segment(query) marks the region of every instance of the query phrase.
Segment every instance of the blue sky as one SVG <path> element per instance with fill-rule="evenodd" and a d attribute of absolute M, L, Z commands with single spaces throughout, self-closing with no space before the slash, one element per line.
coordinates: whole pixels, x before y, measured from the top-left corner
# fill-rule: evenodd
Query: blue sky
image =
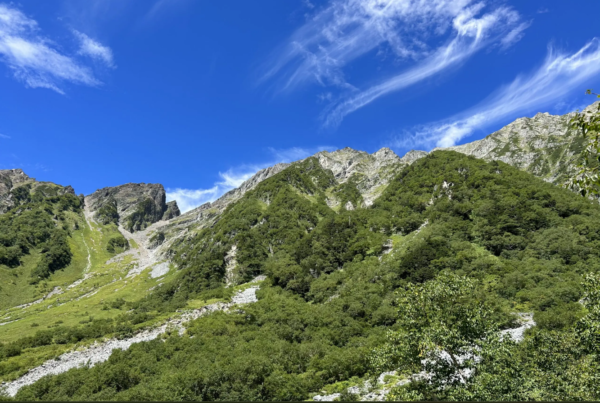
<path fill-rule="evenodd" d="M 216 197 L 239 184 L 257 170 L 275 163 L 303 158 L 318 151 L 347 147 L 373 152 L 387 146 L 401 155 L 411 149 L 429 149 L 477 140 L 517 118 L 541 112 L 566 113 L 595 101 L 584 93 L 587 88 L 600 89 L 600 29 L 595 18 L 600 12 L 598 0 L 565 1 L 375 0 L 279 0 L 218 2 L 199 0 L 104 0 L 0 1 L 0 169 L 21 168 L 31 176 L 74 187 L 78 193 L 88 194 L 99 188 L 131 182 L 162 183 L 185 210 Z"/>

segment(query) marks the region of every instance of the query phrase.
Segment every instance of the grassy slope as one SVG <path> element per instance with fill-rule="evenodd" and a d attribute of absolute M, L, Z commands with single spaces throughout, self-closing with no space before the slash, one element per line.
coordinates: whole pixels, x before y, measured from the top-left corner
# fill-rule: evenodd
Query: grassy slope
<path fill-rule="evenodd" d="M 90 318 L 99 319 L 114 318 L 124 313 L 119 309 L 106 309 L 107 304 L 119 298 L 129 301 L 136 301 L 148 293 L 151 288 L 164 281 L 169 281 L 175 274 L 175 270 L 171 270 L 167 275 L 156 279 L 151 278 L 148 270 L 133 278 L 125 278 L 132 265 L 132 256 L 126 256 L 120 261 L 107 264 L 107 260 L 115 255 L 106 251 L 108 239 L 118 231 L 114 225 L 103 226 L 93 223 L 91 229 L 80 214 L 71 213 L 73 221 L 77 220 L 80 229 L 73 232 L 69 241 L 73 255 L 72 263 L 66 268 L 55 273 L 38 287 L 28 284 L 29 272 L 39 257 L 36 255 L 24 257 L 25 265 L 14 270 L 18 270 L 18 277 L 14 277 L 7 268 L 1 270 L 3 282 L 12 280 L 16 283 L 12 293 L 1 293 L 3 307 L 13 306 L 0 311 L 0 322 L 6 323 L 0 327 L 0 341 L 4 343 L 14 341 L 22 337 L 31 336 L 38 331 L 60 325 L 65 326 L 78 326 Z M 26 370 L 75 347 L 73 344 L 45 346 L 26 350 L 19 356 L 6 360 L 2 364 L 9 367 L 14 367 L 14 371 L 0 377 L 2 381 L 16 378 L 23 374 Z M 15 305 L 35 300 L 44 296 L 56 286 L 63 288 L 64 292 L 47 299 L 37 304 L 24 308 L 16 308 Z M 84 272 L 88 264 L 88 247 L 92 263 L 88 273 L 90 277 L 77 286 L 70 289 L 66 288 L 74 282 L 84 277 Z M 159 315 L 135 327 L 141 328 L 166 319 L 165 315 Z"/>

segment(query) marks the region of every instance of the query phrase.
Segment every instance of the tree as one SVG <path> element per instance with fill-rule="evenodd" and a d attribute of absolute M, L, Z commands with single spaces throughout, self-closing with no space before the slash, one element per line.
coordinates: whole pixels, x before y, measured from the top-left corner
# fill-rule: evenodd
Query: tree
<path fill-rule="evenodd" d="M 600 178 L 599 174 L 600 164 L 600 105 L 599 103 L 597 111 L 588 111 L 585 113 L 576 113 L 575 117 L 570 121 L 572 127 L 579 130 L 587 142 L 580 156 L 580 161 L 577 166 L 578 172 L 565 183 L 566 187 L 582 194 L 583 196 L 592 195 L 600 196 Z M 595 95 L 600 99 L 600 94 L 593 93 L 592 90 L 587 90 L 586 94 L 591 95 Z"/>
<path fill-rule="evenodd" d="M 590 354 L 600 355 L 600 274 L 589 273 L 585 277 L 583 284 L 585 294 L 582 303 L 589 312 L 582 318 L 577 325 L 577 330 L 582 343 Z"/>
<path fill-rule="evenodd" d="M 403 400 L 436 400 L 441 398 L 444 390 L 464 383 L 475 369 L 481 351 L 499 343 L 498 325 L 494 319 L 493 311 L 485 302 L 476 296 L 477 282 L 469 278 L 450 273 L 444 272 L 435 279 L 421 284 L 409 284 L 398 292 L 398 320 L 400 331 L 389 331 L 387 344 L 376 350 L 372 358 L 372 363 L 377 370 L 399 369 L 404 374 L 418 374 L 411 376 L 412 382 L 405 387 L 393 390 L 391 398 Z"/>

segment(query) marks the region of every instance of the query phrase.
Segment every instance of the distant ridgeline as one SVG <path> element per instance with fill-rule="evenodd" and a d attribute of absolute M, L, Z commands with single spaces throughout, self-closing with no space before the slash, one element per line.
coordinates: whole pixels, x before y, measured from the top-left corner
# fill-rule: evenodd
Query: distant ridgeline
<path fill-rule="evenodd" d="M 74 341 L 103 336 L 123 336 L 118 320 L 139 325 L 149 318 L 167 318 L 179 310 L 230 298 L 233 289 L 264 275 L 257 302 L 227 313 L 217 312 L 193 321 L 182 336 L 174 332 L 163 339 L 137 344 L 125 351 L 115 351 L 108 362 L 44 378 L 18 391 L 17 398 L 27 400 L 306 400 L 318 393 L 342 392 L 362 379 L 376 383 L 373 351 L 385 344 L 388 330 L 400 330 L 398 292 L 451 274 L 466 277 L 478 287 L 461 301 L 467 305 L 480 302 L 491 309 L 485 320 L 504 329 L 517 326 L 515 312 L 533 312 L 536 325 L 526 342 L 508 344 L 487 356 L 468 382 L 438 391 L 438 395 L 417 394 L 419 381 L 408 385 L 403 398 L 495 400 L 599 399 L 599 346 L 579 338 L 594 308 L 585 308 L 582 284 L 585 274 L 600 272 L 600 205 L 556 185 L 572 172 L 574 159 L 583 144 L 568 127 L 569 116 L 539 115 L 531 119 L 521 119 L 477 143 L 429 153 L 414 151 L 399 159 L 389 148 L 370 154 L 349 149 L 321 153 L 290 165 L 282 164 L 262 171 L 223 198 L 180 216 L 176 204 L 166 204 L 162 185 L 129 185 L 102 189 L 84 199 L 86 212 L 102 226 L 136 232 L 153 254 L 170 260 L 178 270 L 146 294 L 130 294 L 129 300 L 114 300 L 112 309 L 127 309 L 123 316 L 85 322 L 86 336 L 76 336 L 78 325 L 60 329 Z M 36 196 L 36 186 L 24 182 L 10 188 L 10 211 L 0 216 L 1 241 L 0 262 L 8 270 L 19 265 L 23 255 L 36 248 L 58 262 L 55 267 L 41 259 L 32 272 L 38 279 L 69 263 L 60 246 L 75 224 L 65 212 L 82 215 L 82 202 L 71 193 Z M 68 343 L 55 332 L 5 343 L 0 374 L 9 374 L 8 357 L 38 348 Z M 396 362 L 400 375 L 408 376 L 414 368 L 406 363 Z M 149 226 L 163 219 L 161 227 Z"/>

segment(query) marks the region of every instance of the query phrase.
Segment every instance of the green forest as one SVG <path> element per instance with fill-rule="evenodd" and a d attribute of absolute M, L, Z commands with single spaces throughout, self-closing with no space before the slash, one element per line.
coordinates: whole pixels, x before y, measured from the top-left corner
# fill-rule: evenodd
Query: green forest
<path fill-rule="evenodd" d="M 399 377 L 410 377 L 426 368 L 431 374 L 394 387 L 386 398 L 393 400 L 599 400 L 600 396 L 600 205 L 501 162 L 487 162 L 450 151 L 436 151 L 402 170 L 373 205 L 366 208 L 353 180 L 341 185 L 313 157 L 294 164 L 260 184 L 227 209 L 214 225 L 173 244 L 173 260 L 179 269 L 175 277 L 138 300 L 118 303 L 133 311 L 111 320 L 93 320 L 78 327 L 59 327 L 1 346 L 0 362 L 32 346 L 56 344 L 108 334 L 130 335 L 133 325 L 159 313 L 177 312 L 191 300 L 229 299 L 232 291 L 224 286 L 228 268 L 225 256 L 235 245 L 237 265 L 233 276 L 239 285 L 261 275 L 267 275 L 254 303 L 228 313 L 217 312 L 189 323 L 186 333 L 171 332 L 156 340 L 134 344 L 127 351 L 115 350 L 107 362 L 45 378 L 20 390 L 15 400 L 306 400 L 323 391 L 341 392 L 340 400 L 357 399 L 346 387 L 369 379 L 373 384 L 381 372 L 397 370 Z M 31 277 L 34 282 L 67 264 L 70 256 L 64 245 L 70 231 L 59 211 L 80 209 L 79 199 L 69 196 L 24 201 L 0 218 L 0 264 L 15 265 L 33 247 L 44 254 Z M 536 324 L 519 344 L 497 333 L 518 326 L 518 312 L 533 312 Z M 117 237 L 109 242 L 113 252 L 127 249 L 127 241 Z M 342 202 L 339 211 L 329 207 L 325 198 L 333 192 Z M 101 212 L 108 223 L 119 218 L 115 208 Z M 346 201 L 358 208 L 346 211 Z"/>

